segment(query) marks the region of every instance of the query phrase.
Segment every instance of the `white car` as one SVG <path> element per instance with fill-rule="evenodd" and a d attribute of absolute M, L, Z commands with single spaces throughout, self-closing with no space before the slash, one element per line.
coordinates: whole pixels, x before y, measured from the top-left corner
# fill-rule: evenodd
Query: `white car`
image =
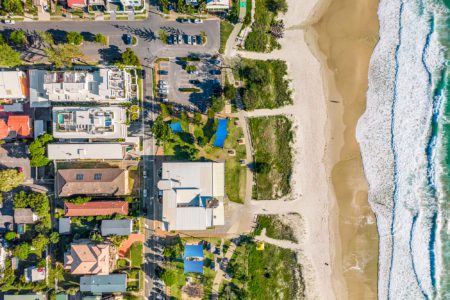
<path fill-rule="evenodd" d="M 203 23 L 203 20 L 201 19 L 195 19 L 194 22 L 195 24 L 199 24 Z"/>
<path fill-rule="evenodd" d="M 147 189 L 144 189 L 143 192 L 143 196 L 144 198 L 147 197 Z"/>
<path fill-rule="evenodd" d="M 14 22 L 16 21 L 7 19 L 3 21 L 5 25 L 6 24 L 11 24 L 12 25 L 16 23 Z"/>
<path fill-rule="evenodd" d="M 145 171 L 143 171 L 143 177 L 146 178 L 147 178 L 147 172 Z"/>

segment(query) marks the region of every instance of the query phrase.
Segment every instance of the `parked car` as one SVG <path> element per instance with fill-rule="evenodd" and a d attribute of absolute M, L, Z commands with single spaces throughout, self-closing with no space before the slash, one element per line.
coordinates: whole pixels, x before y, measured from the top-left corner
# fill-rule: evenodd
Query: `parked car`
<path fill-rule="evenodd" d="M 195 79 L 193 80 L 189 80 L 190 85 L 191 84 L 195 84 L 194 85 L 200 84 L 200 81 Z"/>
<path fill-rule="evenodd" d="M 126 34 L 124 38 L 126 46 L 127 45 L 131 45 L 132 43 L 132 36 L 130 34 Z"/>
<path fill-rule="evenodd" d="M 198 45 L 202 45 L 203 44 L 202 39 L 203 38 L 199 35 L 196 36 L 197 43 Z"/>
<path fill-rule="evenodd" d="M 191 41 L 192 39 L 192 45 L 197 45 L 197 40 L 195 36 L 192 36 Z"/>
<path fill-rule="evenodd" d="M 147 172 L 145 171 L 143 171 L 143 177 L 146 178 L 147 178 Z"/>
<path fill-rule="evenodd" d="M 15 24 L 15 20 L 11 20 L 7 19 L 2 21 L 5 23 L 3 24 L 11 24 L 11 25 Z"/>
<path fill-rule="evenodd" d="M 210 74 L 215 75 L 220 75 L 221 73 L 221 71 L 216 69 L 212 69 L 214 70 L 210 70 Z"/>
<path fill-rule="evenodd" d="M 170 46 L 171 45 L 174 43 L 174 35 L 169 35 L 168 38 L 167 42 Z"/>
<path fill-rule="evenodd" d="M 161 98 L 161 102 L 165 102 L 165 103 L 169 102 L 168 99 L 169 98 Z"/>
<path fill-rule="evenodd" d="M 191 44 L 191 36 L 189 35 L 185 35 L 185 38 L 186 44 L 189 44 L 187 45 Z"/>
<path fill-rule="evenodd" d="M 196 70 L 194 70 L 186 72 L 189 74 L 197 75 L 200 73 Z"/>
<path fill-rule="evenodd" d="M 182 23 L 187 23 L 190 21 L 187 19 L 182 18 L 178 20 Z"/>
<path fill-rule="evenodd" d="M 143 196 L 144 198 L 147 197 L 147 189 L 144 189 L 143 192 Z"/>
<path fill-rule="evenodd" d="M 159 80 L 159 85 L 168 85 L 168 81 L 164 80 Z"/>
<path fill-rule="evenodd" d="M 183 44 L 183 40 L 182 35 L 178 35 L 177 38 L 178 44 Z"/>
<path fill-rule="evenodd" d="M 211 63 L 215 65 L 217 65 L 221 64 L 221 60 L 216 59 L 212 59 L 214 60 L 211 60 Z"/>
<path fill-rule="evenodd" d="M 195 19 L 194 18 L 193 23 L 198 24 L 204 23 L 203 22 L 203 20 L 201 19 Z"/>
<path fill-rule="evenodd" d="M 158 73 L 160 75 L 168 75 L 169 72 L 166 70 L 159 70 Z"/>

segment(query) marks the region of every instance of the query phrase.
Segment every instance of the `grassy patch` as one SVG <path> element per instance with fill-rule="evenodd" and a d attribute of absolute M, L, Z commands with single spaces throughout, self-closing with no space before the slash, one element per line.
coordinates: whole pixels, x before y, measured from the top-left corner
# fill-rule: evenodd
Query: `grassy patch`
<path fill-rule="evenodd" d="M 290 144 L 293 138 L 292 131 L 292 122 L 284 116 L 276 116 L 272 117 L 250 118 L 249 123 L 253 146 L 255 150 L 253 167 L 255 184 L 253 190 L 253 199 L 276 199 L 286 195 L 291 191 L 290 185 L 290 181 L 292 170 L 292 150 Z"/>
<path fill-rule="evenodd" d="M 227 21 L 221 21 L 220 24 L 220 46 L 219 53 L 223 54 L 224 53 L 227 41 L 233 29 L 234 28 L 232 24 Z"/>
<path fill-rule="evenodd" d="M 245 82 L 245 89 L 241 90 L 243 94 L 243 101 L 247 109 L 250 110 L 265 108 L 275 108 L 294 103 L 293 102 L 292 97 L 292 93 L 289 87 L 289 80 L 286 79 L 287 73 L 287 66 L 285 62 L 280 60 L 265 60 L 267 61 L 257 60 L 243 59 L 236 75 Z"/>
<path fill-rule="evenodd" d="M 244 44 L 246 50 L 260 52 L 269 52 L 280 47 L 279 43 L 277 41 L 270 33 L 270 26 L 275 20 L 278 12 L 283 11 L 287 8 L 286 0 L 256 0 L 254 22 L 252 25 L 252 30 L 247 37 Z"/>
<path fill-rule="evenodd" d="M 119 269 L 123 269 L 127 267 L 128 265 L 128 261 L 125 259 L 118 259 L 116 263 L 116 267 Z"/>
<path fill-rule="evenodd" d="M 287 225 L 282 222 L 279 216 L 259 215 L 257 218 L 258 227 L 256 231 L 255 230 L 255 235 L 260 235 L 263 228 L 267 229 L 266 230 L 266 235 L 271 238 L 283 240 L 289 240 L 293 242 L 297 242 L 293 229 Z"/>
<path fill-rule="evenodd" d="M 251 21 L 251 16 L 252 4 L 252 0 L 246 0 L 246 13 L 243 22 L 243 27 L 250 25 Z"/>
<path fill-rule="evenodd" d="M 230 261 L 228 271 L 233 278 L 231 282 L 227 283 L 221 289 L 219 297 L 223 299 L 304 299 L 304 284 L 301 275 L 301 266 L 297 263 L 295 252 L 268 244 L 265 244 L 265 249 L 262 251 L 256 251 L 256 244 L 249 239 L 241 243 L 236 249 Z M 230 296 L 234 294 L 234 297 Z"/>
<path fill-rule="evenodd" d="M 135 242 L 135 244 L 134 242 L 130 248 L 129 253 L 129 254 L 131 262 L 131 266 L 139 268 L 141 266 L 142 262 L 142 254 L 143 246 L 141 242 Z"/>

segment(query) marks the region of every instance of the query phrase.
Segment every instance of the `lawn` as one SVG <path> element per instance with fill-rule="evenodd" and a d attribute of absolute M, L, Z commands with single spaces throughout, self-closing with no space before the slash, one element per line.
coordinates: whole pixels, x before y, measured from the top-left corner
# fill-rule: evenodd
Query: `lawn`
<path fill-rule="evenodd" d="M 219 297 L 221 299 L 304 299 L 304 286 L 303 279 L 301 274 L 302 270 L 301 266 L 297 263 L 295 252 L 290 250 L 277 247 L 266 243 L 264 251 L 257 251 L 255 243 L 249 239 L 240 244 L 236 249 L 230 261 L 228 271 L 233 279 L 230 283 L 226 283 L 221 289 Z"/>
<path fill-rule="evenodd" d="M 268 200 L 273 199 L 277 199 L 288 194 L 291 190 L 290 183 L 293 161 L 291 144 L 293 139 L 292 128 L 292 122 L 286 116 L 275 116 L 271 117 L 249 118 L 249 125 L 254 151 L 254 161 L 253 165 L 254 175 L 253 199 L 263 199 Z"/>
<path fill-rule="evenodd" d="M 135 244 L 134 242 L 130 248 L 129 253 L 129 254 L 131 262 L 131 267 L 135 267 L 140 268 L 142 263 L 142 254 L 143 246 L 141 242 L 135 242 Z"/>
<path fill-rule="evenodd" d="M 277 41 L 270 33 L 270 27 L 275 21 L 278 13 L 287 10 L 286 0 L 256 0 L 255 15 L 255 19 L 252 25 L 252 30 L 247 37 L 244 44 L 246 50 L 260 52 L 269 52 L 280 47 L 279 43 Z M 246 15 L 246 23 L 248 19 Z"/>
<path fill-rule="evenodd" d="M 243 59 L 240 64 L 236 74 L 239 79 L 244 81 L 245 85 L 245 88 L 240 90 L 244 104 L 247 110 L 250 110 L 266 108 L 270 109 L 288 105 L 293 103 L 292 96 L 292 92 L 289 87 L 289 81 L 287 78 L 287 66 L 285 62 L 280 60 L 257 60 Z"/>
<path fill-rule="evenodd" d="M 227 21 L 221 21 L 220 24 L 220 46 L 219 53 L 223 54 L 224 53 L 227 41 L 233 29 L 234 28 L 232 24 Z"/>
<path fill-rule="evenodd" d="M 246 150 L 245 145 L 239 145 L 238 140 L 243 138 L 243 133 L 242 128 L 237 126 L 234 119 L 230 119 L 228 123 L 228 135 L 223 149 L 212 146 L 215 139 L 215 132 L 217 124 L 217 120 L 205 119 L 199 124 L 194 124 L 190 121 L 182 121 L 177 118 L 173 118 L 170 122 L 181 122 L 184 132 L 178 133 L 172 133 L 168 141 L 164 142 L 164 154 L 171 159 L 178 161 L 198 160 L 204 158 L 211 160 L 225 160 L 225 183 L 226 193 L 229 199 L 234 202 L 243 203 L 245 194 L 246 180 L 246 166 L 241 166 L 240 161 L 245 159 L 246 155 Z M 229 149 L 234 149 L 235 155 L 233 156 L 228 153 Z"/>
<path fill-rule="evenodd" d="M 266 235 L 271 238 L 283 240 L 288 240 L 294 242 L 298 242 L 295 236 L 293 229 L 284 223 L 279 216 L 272 215 L 258 215 L 257 220 L 258 226 L 256 232 L 255 230 L 255 235 L 260 235 L 262 230 L 265 228 L 266 230 Z"/>

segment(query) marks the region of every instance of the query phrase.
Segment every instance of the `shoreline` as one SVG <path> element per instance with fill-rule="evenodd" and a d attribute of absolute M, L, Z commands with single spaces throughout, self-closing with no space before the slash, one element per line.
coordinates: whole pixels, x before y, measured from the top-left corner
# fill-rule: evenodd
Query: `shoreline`
<path fill-rule="evenodd" d="M 330 237 L 330 254 L 332 258 L 332 283 L 337 299 L 377 299 L 378 236 L 375 218 L 368 202 L 368 185 L 364 174 L 359 146 L 356 140 L 356 125 L 365 108 L 366 92 L 368 88 L 368 72 L 370 59 L 378 38 L 378 18 L 377 14 L 378 0 L 373 0 L 363 3 L 353 0 L 319 0 L 309 20 L 314 23 L 305 32 L 307 43 L 312 53 L 321 63 L 323 86 L 326 97 L 327 123 L 326 127 L 327 139 L 324 156 L 324 162 L 330 182 L 328 194 L 330 201 L 329 211 Z"/>

